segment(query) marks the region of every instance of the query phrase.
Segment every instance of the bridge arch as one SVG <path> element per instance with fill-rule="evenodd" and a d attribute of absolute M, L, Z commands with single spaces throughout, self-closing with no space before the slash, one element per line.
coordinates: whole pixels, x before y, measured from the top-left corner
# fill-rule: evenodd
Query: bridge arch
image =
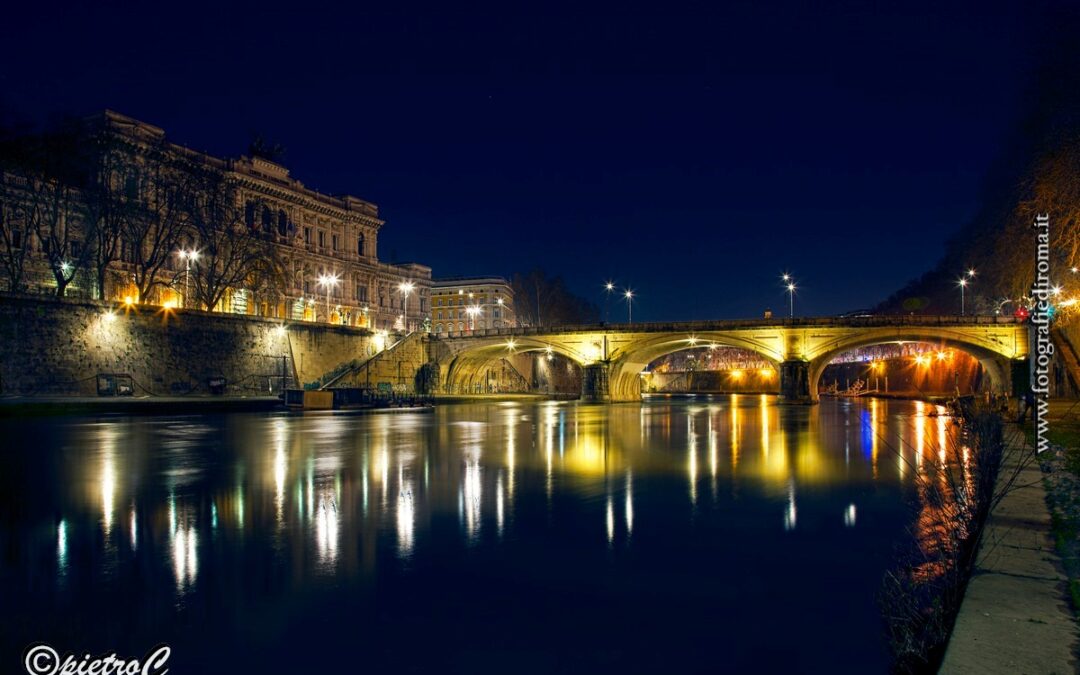
<path fill-rule="evenodd" d="M 1004 344 L 982 336 L 944 328 L 914 327 L 899 332 L 895 329 L 881 330 L 869 329 L 839 337 L 835 341 L 818 346 L 807 354 L 809 358 L 808 382 L 810 399 L 818 400 L 818 384 L 825 369 L 837 356 L 859 348 L 890 344 L 915 343 L 931 344 L 944 349 L 951 349 L 965 353 L 976 359 L 984 369 L 994 391 L 1007 391 L 1010 383 L 1010 361 L 1017 356 L 1016 346 Z"/>
<path fill-rule="evenodd" d="M 760 357 L 771 365 L 779 374 L 779 366 L 782 359 L 775 345 L 749 335 L 734 334 L 730 332 L 710 332 L 658 334 L 637 341 L 623 351 L 613 355 L 609 372 L 609 391 L 612 401 L 632 401 L 640 399 L 641 380 L 640 375 L 649 364 L 663 356 L 687 349 L 705 347 L 711 345 L 740 349 Z"/>
<path fill-rule="evenodd" d="M 544 353 L 561 356 L 580 367 L 587 362 L 586 357 L 577 350 L 559 342 L 532 336 L 494 337 L 471 338 L 467 341 L 452 343 L 448 353 L 437 359 L 442 373 L 442 389 L 447 393 L 471 391 L 478 379 L 496 363 L 516 355 L 535 353 Z"/>

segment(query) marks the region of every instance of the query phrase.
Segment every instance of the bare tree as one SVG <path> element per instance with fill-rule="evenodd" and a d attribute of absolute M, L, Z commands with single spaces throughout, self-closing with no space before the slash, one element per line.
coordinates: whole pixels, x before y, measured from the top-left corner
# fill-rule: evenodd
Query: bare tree
<path fill-rule="evenodd" d="M 169 263 L 189 225 L 196 200 L 194 192 L 197 172 L 188 160 L 163 152 L 147 163 L 141 177 L 142 181 L 137 208 L 131 210 L 128 217 L 121 220 L 125 261 L 133 267 L 132 277 L 140 298 L 148 298 L 156 287 L 170 285 L 175 279 L 164 273 L 169 269 Z"/>
<path fill-rule="evenodd" d="M 69 286 L 86 266 L 87 250 L 80 238 L 80 223 L 83 207 L 75 188 L 49 175 L 27 176 L 26 199 L 24 203 L 25 221 L 40 243 L 46 263 L 54 279 L 57 297 L 64 297 Z"/>
<path fill-rule="evenodd" d="M 236 185 L 228 176 L 210 168 L 196 170 L 197 198 L 190 215 L 190 231 L 199 254 L 192 266 L 192 283 L 194 295 L 202 306 L 211 311 L 220 304 L 230 290 L 248 289 L 258 292 L 273 288 L 283 277 L 282 266 L 274 244 L 262 236 L 258 230 L 246 224 L 244 209 Z"/>
<path fill-rule="evenodd" d="M 10 174 L 0 169 L 0 263 L 5 273 L 6 291 L 15 292 L 23 290 L 25 283 L 25 266 L 28 250 L 26 225 L 22 210 L 15 205 L 22 203 L 23 195 L 22 184 L 26 183 L 21 177 Z"/>
<path fill-rule="evenodd" d="M 560 277 L 549 278 L 541 269 L 534 269 L 525 275 L 515 274 L 511 282 L 515 296 L 515 315 L 521 325 L 550 326 L 577 324 L 592 322 L 599 320 L 599 309 L 592 303 L 571 292 Z"/>

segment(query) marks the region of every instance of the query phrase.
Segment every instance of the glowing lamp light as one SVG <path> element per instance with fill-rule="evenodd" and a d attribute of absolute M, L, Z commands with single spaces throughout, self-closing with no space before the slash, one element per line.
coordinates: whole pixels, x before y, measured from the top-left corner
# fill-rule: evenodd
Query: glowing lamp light
<path fill-rule="evenodd" d="M 507 350 L 512 351 L 516 348 L 516 343 L 513 339 L 509 339 L 505 344 Z"/>
<path fill-rule="evenodd" d="M 1030 315 L 1029 310 L 1025 307 L 1021 306 L 1015 311 L 1014 316 L 1018 319 L 1022 321 L 1027 320 Z"/>
<path fill-rule="evenodd" d="M 939 351 L 936 353 L 936 357 L 938 361 L 944 361 L 947 357 L 947 353 L 943 351 Z"/>
<path fill-rule="evenodd" d="M 924 354 L 920 354 L 915 357 L 915 363 L 921 366 L 925 366 L 929 364 L 929 360 Z"/>
<path fill-rule="evenodd" d="M 767 367 L 759 369 L 760 376 L 764 379 L 770 379 L 773 377 L 774 373 L 773 369 Z"/>
<path fill-rule="evenodd" d="M 103 317 L 104 321 L 108 323 L 112 323 L 116 318 L 116 314 L 114 310 L 110 309 L 104 312 Z"/>
<path fill-rule="evenodd" d="M 730 375 L 733 380 L 741 380 L 744 374 L 743 371 L 739 369 L 734 370 L 730 371 Z"/>
<path fill-rule="evenodd" d="M 165 301 L 162 305 L 163 309 L 170 310 L 178 308 L 178 302 L 175 298 L 171 298 Z"/>
<path fill-rule="evenodd" d="M 274 331 L 277 337 L 281 337 L 285 336 L 286 332 L 286 328 L 284 324 L 280 324 L 275 327 Z"/>
<path fill-rule="evenodd" d="M 130 307 L 134 304 L 135 300 L 133 296 L 129 295 L 128 295 L 123 298 L 123 300 L 124 304 L 128 307 Z"/>

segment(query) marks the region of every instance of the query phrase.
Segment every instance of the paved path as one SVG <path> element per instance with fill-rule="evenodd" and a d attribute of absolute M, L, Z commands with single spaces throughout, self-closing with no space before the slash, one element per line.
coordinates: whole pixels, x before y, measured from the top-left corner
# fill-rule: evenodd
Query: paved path
<path fill-rule="evenodd" d="M 1050 533 L 1050 521 L 1042 475 L 1037 463 L 1031 461 L 1022 469 L 1015 482 L 1016 488 L 1006 495 L 991 514 L 978 556 L 976 570 L 969 584 L 940 672 L 945 675 L 992 674 L 1025 675 L 1064 675 L 1077 672 L 1077 625 L 1067 601 L 1066 579 Z M 1000 480 L 1005 480 L 1016 471 L 1017 457 L 1006 457 L 1001 469 Z"/>

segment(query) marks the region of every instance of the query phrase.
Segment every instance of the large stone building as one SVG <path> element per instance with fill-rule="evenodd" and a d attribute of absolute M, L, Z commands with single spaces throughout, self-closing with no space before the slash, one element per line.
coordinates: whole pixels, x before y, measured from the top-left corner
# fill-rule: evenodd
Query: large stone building
<path fill-rule="evenodd" d="M 377 238 L 384 223 L 375 204 L 349 195 L 327 195 L 306 187 L 278 162 L 255 155 L 223 160 L 170 142 L 161 128 L 109 111 L 86 121 L 88 154 L 101 153 L 91 161 L 98 176 L 76 187 L 70 213 L 58 214 L 29 205 L 44 182 L 7 167 L 0 182 L 0 223 L 7 290 L 52 293 L 71 270 L 66 295 L 95 296 L 127 303 L 198 306 L 219 311 L 303 321 L 315 321 L 391 330 L 419 330 L 430 312 L 431 269 L 418 263 L 390 264 L 378 260 Z M 231 273 L 223 256 L 240 248 L 236 241 L 220 240 L 207 228 L 169 221 L 174 195 L 191 185 L 196 174 L 205 182 L 192 190 L 192 213 L 207 220 L 220 219 L 217 228 L 227 232 L 232 228 L 260 246 L 247 264 L 263 271 Z M 122 202 L 125 224 L 115 225 L 114 242 L 101 235 Z M 205 185 L 228 186 L 218 202 Z M 94 190 L 110 195 L 89 207 Z M 265 272 L 265 259 L 272 259 L 273 280 Z M 217 293 L 213 283 L 235 279 Z"/>
<path fill-rule="evenodd" d="M 466 334 L 476 330 L 511 327 L 516 325 L 513 289 L 504 277 L 457 277 L 434 280 L 431 291 L 431 323 L 433 332 L 440 334 Z"/>

